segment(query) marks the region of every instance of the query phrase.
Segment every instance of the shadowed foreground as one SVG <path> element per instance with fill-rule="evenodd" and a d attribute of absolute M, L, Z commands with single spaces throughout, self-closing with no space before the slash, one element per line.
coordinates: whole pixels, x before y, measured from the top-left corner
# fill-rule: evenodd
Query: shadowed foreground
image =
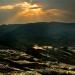
<path fill-rule="evenodd" d="M 75 75 L 75 23 L 64 23 L 56 22 L 52 22 L 50 23 L 39 23 L 23 24 L 1 25 L 0 28 L 0 70 L 1 74 L 8 75 L 32 75 L 30 74 L 37 75 Z"/>
<path fill-rule="evenodd" d="M 45 50 L 42 46 L 42 49 L 35 49 L 31 47 L 32 48 L 27 48 L 27 50 L 20 50 L 22 51 L 16 50 L 8 50 L 10 49 L 6 50 L 0 50 L 0 72 L 4 73 L 8 73 L 6 74 L 10 73 L 10 75 L 12 75 L 12 71 L 13 73 L 13 75 L 15 75 L 16 72 L 16 75 L 18 75 L 18 73 L 20 74 L 24 73 L 22 74 L 25 75 L 27 73 L 29 75 L 31 74 L 36 75 L 75 75 L 75 66 L 73 61 L 71 62 L 69 62 L 68 63 L 67 55 L 69 59 L 70 56 L 72 59 L 72 61 L 75 57 L 72 56 L 75 54 L 73 51 L 69 51 L 69 50 L 64 51 L 64 49 L 63 47 L 60 51 L 59 49 L 55 50 L 56 48 L 51 47 L 50 49 L 46 48 Z M 58 51 L 63 52 L 60 54 L 64 53 L 65 57 L 64 59 L 64 56 L 62 60 L 60 56 L 61 55 L 57 55 L 57 58 L 55 54 L 58 52 L 60 52 Z M 50 56 L 53 55 L 55 56 Z M 65 49 L 67 49 L 66 47 Z M 66 58 L 67 60 L 65 60 Z"/>

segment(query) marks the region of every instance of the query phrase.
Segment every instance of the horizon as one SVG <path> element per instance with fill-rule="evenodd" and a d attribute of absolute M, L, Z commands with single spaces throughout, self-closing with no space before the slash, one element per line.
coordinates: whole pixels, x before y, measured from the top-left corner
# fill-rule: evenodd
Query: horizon
<path fill-rule="evenodd" d="M 4 24 L 0 24 L 0 26 L 5 25 L 18 25 L 22 24 L 23 25 L 32 24 L 43 23 L 61 23 L 65 24 L 63 23 L 68 24 L 75 24 L 75 22 L 60 22 L 53 21 L 49 22 L 38 22 L 26 23 L 14 23 Z"/>

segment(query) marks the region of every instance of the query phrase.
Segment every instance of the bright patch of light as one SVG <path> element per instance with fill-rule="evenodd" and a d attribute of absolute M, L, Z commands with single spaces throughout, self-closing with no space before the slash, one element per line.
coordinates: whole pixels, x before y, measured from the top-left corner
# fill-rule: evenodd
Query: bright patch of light
<path fill-rule="evenodd" d="M 0 9 L 5 10 L 15 9 L 14 8 L 14 6 L 10 5 L 6 5 L 4 6 L 0 6 Z"/>

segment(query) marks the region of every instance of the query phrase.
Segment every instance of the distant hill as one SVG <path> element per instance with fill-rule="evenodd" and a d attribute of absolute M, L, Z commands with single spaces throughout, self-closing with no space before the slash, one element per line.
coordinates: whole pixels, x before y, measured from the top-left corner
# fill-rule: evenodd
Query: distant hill
<path fill-rule="evenodd" d="M 22 24 L 17 24 L 1 25 L 0 28 L 0 48 L 4 47 L 9 48 L 23 48 L 27 45 L 36 44 L 51 44 L 55 46 L 65 45 L 70 46 L 68 45 L 73 46 L 75 46 L 75 23 L 69 23 L 53 22 L 48 23 L 46 22 L 41 22 L 39 23 Z"/>

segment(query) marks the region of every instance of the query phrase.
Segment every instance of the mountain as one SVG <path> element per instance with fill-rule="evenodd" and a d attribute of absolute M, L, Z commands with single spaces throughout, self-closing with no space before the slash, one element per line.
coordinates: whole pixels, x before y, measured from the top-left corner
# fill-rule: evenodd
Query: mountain
<path fill-rule="evenodd" d="M 56 46 L 75 46 L 75 23 L 69 23 L 53 22 L 48 23 L 46 22 L 39 22 L 41 23 L 37 23 L 23 24 L 17 24 L 1 25 L 0 28 L 0 47 L 3 48 L 1 47 L 10 48 L 23 48 L 28 45 L 39 44 L 50 44 Z"/>
<path fill-rule="evenodd" d="M 75 23 L 67 23 L 53 22 L 47 23 L 49 22 L 42 22 L 38 23 L 22 24 L 17 24 L 1 25 L 0 28 L 0 65 L 1 63 L 4 64 L 2 63 L 6 64 L 5 63 L 9 64 L 10 68 L 11 66 L 17 68 L 24 70 L 27 70 L 31 68 L 31 69 L 33 68 L 35 69 L 36 64 L 37 65 L 40 67 L 36 67 L 37 68 L 42 68 L 51 66 L 56 65 L 53 68 L 55 69 L 56 66 L 58 66 L 57 70 L 61 69 L 62 70 L 66 69 L 66 67 L 68 68 L 67 69 L 66 71 L 70 70 L 69 69 L 69 65 L 75 65 Z M 39 44 L 39 46 L 43 48 L 45 44 L 46 45 L 51 45 L 52 48 L 47 48 L 43 50 L 44 49 L 37 49 L 31 48 L 33 47 L 31 46 L 35 44 Z M 65 66 L 62 68 L 62 62 L 65 65 L 65 64 L 68 66 Z M 29 63 L 29 64 L 25 62 L 26 63 L 23 63 L 25 60 L 31 63 Z M 42 66 L 42 63 L 46 63 L 46 61 L 48 65 L 44 64 Z M 69 47 L 72 46 L 74 47 Z M 60 69 L 59 67 L 60 64 Z M 26 65 L 26 69 L 25 67 Z M 33 62 L 35 63 L 32 63 Z"/>

